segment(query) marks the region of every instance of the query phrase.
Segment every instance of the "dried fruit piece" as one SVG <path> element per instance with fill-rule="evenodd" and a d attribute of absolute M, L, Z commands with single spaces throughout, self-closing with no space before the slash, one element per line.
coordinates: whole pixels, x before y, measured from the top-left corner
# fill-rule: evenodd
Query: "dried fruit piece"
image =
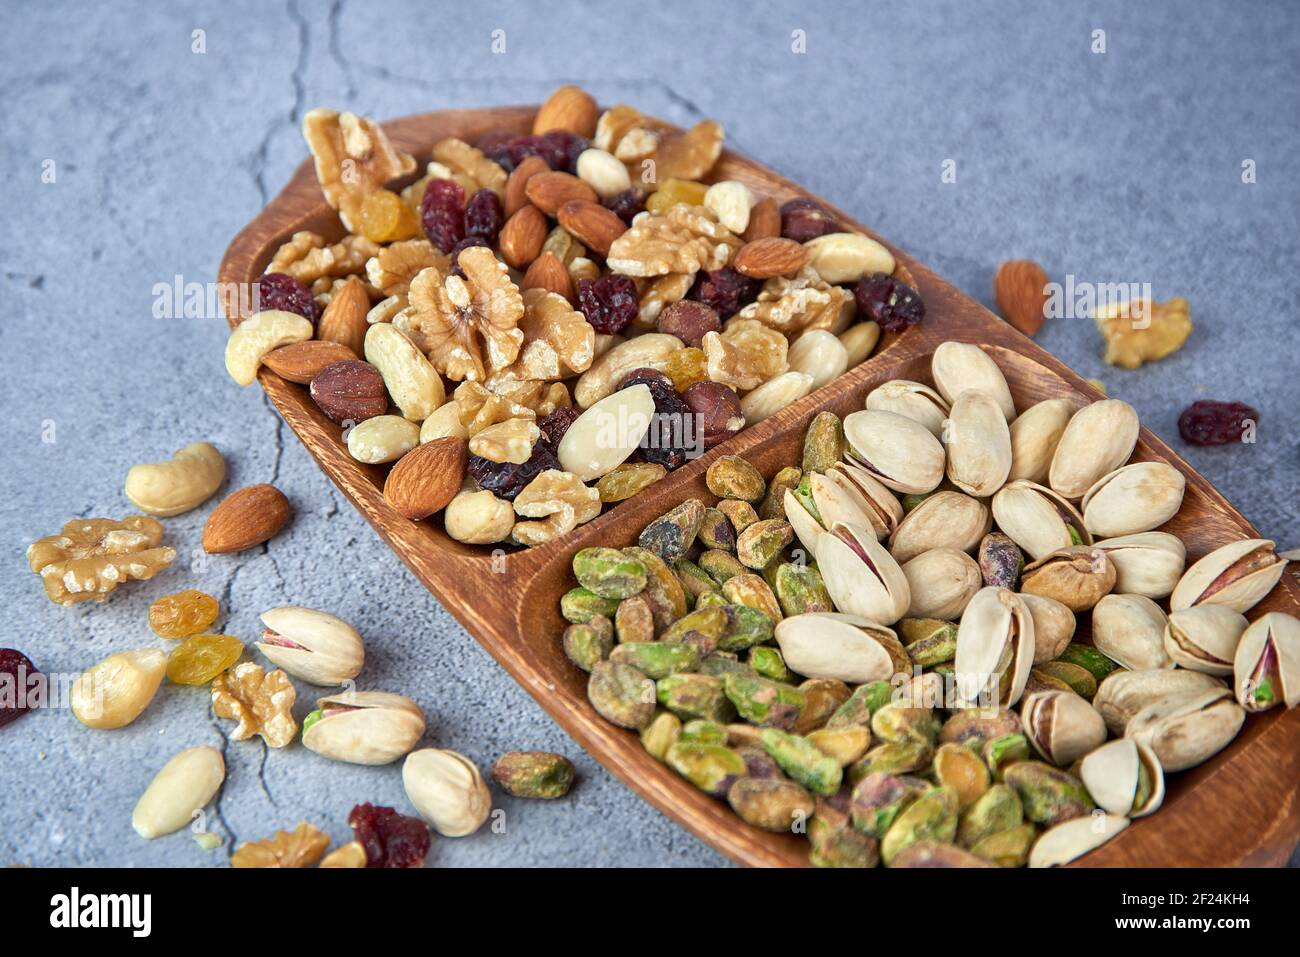
<path fill-rule="evenodd" d="M 255 842 L 244 842 L 231 857 L 231 866 L 237 868 L 304 868 L 312 866 L 323 856 L 329 844 L 329 837 L 307 822 L 300 822 L 293 832 L 278 831 L 274 837 Z"/>
<path fill-rule="evenodd" d="M 245 740 L 258 733 L 270 747 L 283 747 L 291 743 L 297 733 L 298 726 L 291 712 L 297 693 L 283 670 L 275 670 L 268 673 L 260 665 L 246 662 L 218 675 L 213 682 L 211 694 L 213 711 L 216 716 L 236 720 L 238 725 L 229 735 L 234 740 Z"/>
<path fill-rule="evenodd" d="M 504 208 L 500 196 L 491 189 L 484 188 L 473 193 L 466 206 L 464 228 L 466 238 L 477 238 L 490 245 L 495 244 L 505 220 Z"/>
<path fill-rule="evenodd" d="M 639 304 L 635 285 L 629 276 L 613 274 L 593 280 L 583 280 L 578 283 L 578 298 L 583 314 L 596 332 L 607 335 L 619 334 L 637 317 Z"/>
<path fill-rule="evenodd" d="M 886 332 L 898 332 L 923 320 L 925 315 L 924 303 L 915 289 L 891 275 L 877 273 L 858 280 L 854 293 L 859 315 L 863 318 L 873 320 Z"/>
<path fill-rule="evenodd" d="M 167 676 L 173 683 L 189 685 L 206 685 L 237 662 L 243 653 L 244 645 L 239 639 L 227 635 L 211 634 L 198 634 L 188 638 L 172 651 L 167 663 Z"/>
<path fill-rule="evenodd" d="M 0 694 L 0 728 L 6 725 L 29 711 L 33 702 L 32 692 L 42 679 L 41 675 L 26 655 L 12 648 L 0 648 L 0 675 L 7 676 L 5 680 L 0 681 L 0 687 L 7 686 L 8 690 Z"/>
<path fill-rule="evenodd" d="M 701 383 L 708 380 L 707 357 L 701 348 L 687 348 L 674 353 L 665 364 L 664 373 L 671 378 L 673 388 L 678 392 L 684 392 L 697 383 Z"/>
<path fill-rule="evenodd" d="M 427 825 L 420 819 L 400 814 L 392 808 L 364 803 L 355 806 L 349 814 L 348 821 L 357 841 L 364 847 L 367 867 L 405 868 L 421 866 L 430 848 L 431 840 Z"/>
<path fill-rule="evenodd" d="M 319 318 L 320 310 L 310 289 L 305 283 L 290 275 L 278 272 L 269 272 L 258 278 L 255 284 L 255 312 L 275 310 L 291 312 L 304 317 L 315 324 Z"/>
<path fill-rule="evenodd" d="M 411 239 L 420 233 L 420 221 L 414 210 L 394 192 L 382 189 L 366 195 L 361 202 L 359 232 L 373 242 L 382 244 Z"/>
<path fill-rule="evenodd" d="M 216 621 L 220 610 L 217 599 L 199 590 L 190 589 L 161 597 L 152 603 L 148 611 L 148 621 L 151 628 L 156 634 L 165 639 L 179 639 L 200 633 Z"/>
<path fill-rule="evenodd" d="M 1163 303 L 1157 303 L 1148 299 L 1111 304 L 1097 308 L 1093 318 L 1106 341 L 1106 349 L 1103 359 L 1109 364 L 1125 368 L 1139 368 L 1144 362 L 1162 359 L 1181 348 L 1191 333 L 1190 305 L 1186 299 L 1176 298 Z"/>
<path fill-rule="evenodd" d="M 131 580 L 147 580 L 170 565 L 177 555 L 172 547 L 158 547 L 164 532 L 162 524 L 154 518 L 145 516 L 128 516 L 120 521 L 100 518 L 72 520 L 59 533 L 41 538 L 29 545 L 26 555 L 31 570 L 40 575 L 47 597 L 56 604 L 69 605 L 88 600 L 103 602 L 118 584 Z"/>
<path fill-rule="evenodd" d="M 623 220 L 625 224 L 630 225 L 637 214 L 645 210 L 647 198 L 645 191 L 634 187 L 625 190 L 605 201 L 605 206 L 617 215 Z"/>
<path fill-rule="evenodd" d="M 1181 413 L 1178 420 L 1179 433 L 1186 442 L 1200 446 L 1222 445 L 1242 442 L 1247 434 L 1258 425 L 1259 412 L 1245 403 L 1210 400 L 1199 400 L 1194 402 Z"/>
<path fill-rule="evenodd" d="M 758 281 L 744 275 L 729 267 L 699 273 L 686 296 L 690 299 L 702 302 L 710 306 L 721 319 L 725 320 L 734 315 L 757 296 L 760 287 Z"/>
<path fill-rule="evenodd" d="M 629 462 L 618 466 L 598 480 L 595 487 L 603 503 L 612 503 L 625 500 L 665 477 L 667 470 L 663 465 L 647 462 Z"/>
<path fill-rule="evenodd" d="M 678 179 L 668 179 L 661 184 L 658 190 L 649 197 L 646 203 L 646 209 L 656 213 L 665 211 L 670 207 L 677 204 L 696 206 L 703 205 L 709 187 L 702 183 Z"/>
<path fill-rule="evenodd" d="M 465 191 L 458 182 L 448 179 L 434 179 L 428 183 L 420 208 L 420 221 L 428 240 L 444 254 L 449 254 L 459 241 L 464 238 L 464 227 Z"/>

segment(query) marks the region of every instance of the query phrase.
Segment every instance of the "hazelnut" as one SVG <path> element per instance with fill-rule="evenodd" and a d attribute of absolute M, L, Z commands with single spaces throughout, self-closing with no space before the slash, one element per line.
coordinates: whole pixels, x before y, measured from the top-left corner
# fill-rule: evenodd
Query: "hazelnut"
<path fill-rule="evenodd" d="M 720 319 L 716 311 L 706 303 L 693 300 L 680 300 L 665 307 L 658 317 L 657 327 L 659 332 L 675 336 L 683 341 L 687 346 L 699 347 L 706 333 L 719 331 L 721 327 Z"/>
<path fill-rule="evenodd" d="M 312 379 L 309 389 L 311 397 L 326 416 L 339 424 L 348 421 L 357 422 L 385 413 L 388 406 L 388 393 L 381 374 L 375 366 L 360 360 L 344 360 L 327 366 Z"/>
<path fill-rule="evenodd" d="M 745 426 L 745 417 L 742 412 L 739 398 L 735 391 L 724 384 L 710 381 L 702 381 L 691 385 L 682 396 L 692 412 L 700 417 L 700 428 L 706 448 L 711 448 L 740 431 Z"/>

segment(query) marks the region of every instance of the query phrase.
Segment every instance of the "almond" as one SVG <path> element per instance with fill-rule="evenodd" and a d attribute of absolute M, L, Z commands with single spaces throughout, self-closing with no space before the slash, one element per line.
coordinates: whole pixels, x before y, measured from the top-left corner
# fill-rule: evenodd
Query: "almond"
<path fill-rule="evenodd" d="M 293 512 L 290 504 L 282 492 L 270 484 L 257 484 L 240 489 L 227 496 L 211 513 L 203 531 L 202 542 L 205 551 L 212 554 L 238 552 L 266 542 L 280 532 L 288 522 Z"/>
<path fill-rule="evenodd" d="M 383 494 L 389 505 L 400 514 L 411 520 L 418 520 L 429 516 L 445 507 L 460 489 L 465 474 L 468 456 L 467 440 L 453 436 L 448 436 L 422 444 L 399 459 L 390 471 L 385 482 Z"/>
<path fill-rule="evenodd" d="M 602 257 L 608 255 L 611 244 L 627 230 L 627 224 L 615 213 L 596 202 L 578 200 L 565 203 L 558 212 L 559 223 L 589 249 L 594 251 Z"/>
<path fill-rule="evenodd" d="M 263 359 L 264 364 L 283 379 L 300 384 L 308 384 L 327 366 L 337 362 L 357 359 L 356 354 L 346 346 L 333 341 L 309 340 L 281 347 L 267 354 Z"/>
<path fill-rule="evenodd" d="M 529 179 L 536 174 L 549 171 L 549 167 L 541 156 L 527 156 L 510 174 L 506 185 L 503 199 L 505 214 L 508 218 L 529 203 L 526 193 L 526 186 Z"/>
<path fill-rule="evenodd" d="M 733 266 L 739 272 L 756 280 L 795 274 L 806 265 L 810 257 L 810 252 L 804 245 L 791 239 L 772 237 L 751 241 L 742 246 L 734 258 Z"/>
<path fill-rule="evenodd" d="M 319 321 L 316 338 L 320 340 L 336 342 L 348 348 L 354 357 L 362 354 L 365 334 L 368 327 L 366 316 L 370 308 L 369 296 L 362 280 L 353 276 L 334 294 Z"/>
<path fill-rule="evenodd" d="M 326 367 L 311 380 L 309 393 L 322 412 L 336 423 L 357 422 L 387 412 L 389 396 L 380 371 L 369 363 L 355 359 L 334 363 Z"/>
<path fill-rule="evenodd" d="M 516 269 L 524 270 L 539 255 L 549 231 L 549 224 L 545 215 L 533 205 L 525 205 L 513 214 L 505 223 L 500 232 L 499 243 L 502 256 L 508 265 Z"/>
<path fill-rule="evenodd" d="M 592 188 L 577 177 L 564 172 L 548 171 L 535 174 L 528 179 L 525 189 L 525 194 L 530 202 L 549 216 L 554 216 L 566 202 L 581 200 L 594 203 L 599 199 Z"/>
<path fill-rule="evenodd" d="M 587 92 L 576 86 L 566 85 L 555 90 L 539 109 L 534 121 L 533 134 L 539 135 L 551 130 L 567 130 L 588 139 L 594 136 L 599 113 L 597 103 Z"/>
<path fill-rule="evenodd" d="M 747 242 L 752 242 L 761 239 L 780 237 L 781 232 L 781 220 L 779 206 L 775 199 L 769 197 L 761 200 L 751 209 L 748 225 L 743 235 L 743 239 Z"/>
<path fill-rule="evenodd" d="M 994 294 L 997 307 L 1008 322 L 1025 335 L 1032 336 L 1040 329 L 1045 317 L 1045 309 L 1048 298 L 1046 287 L 1049 282 L 1048 276 L 1040 265 L 1031 260 L 1013 260 L 1004 262 L 997 269 L 994 280 Z"/>
<path fill-rule="evenodd" d="M 521 290 L 539 288 L 560 294 L 568 300 L 571 305 L 576 304 L 576 298 L 573 281 L 568 270 L 560 259 L 552 253 L 546 252 L 534 260 L 524 275 Z"/>

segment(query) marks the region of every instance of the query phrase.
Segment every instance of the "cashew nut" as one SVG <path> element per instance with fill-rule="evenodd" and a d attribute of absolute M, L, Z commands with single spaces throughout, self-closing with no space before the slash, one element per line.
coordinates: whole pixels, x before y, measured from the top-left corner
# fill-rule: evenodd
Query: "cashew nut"
<path fill-rule="evenodd" d="M 267 310 L 255 314 L 236 326 L 226 343 L 225 360 L 227 371 L 238 385 L 246 386 L 252 383 L 264 356 L 276 348 L 293 343 L 311 339 L 314 332 L 313 324 L 303 316 L 281 310 Z"/>
<path fill-rule="evenodd" d="M 175 516 L 193 509 L 211 497 L 221 485 L 225 475 L 225 463 L 219 451 L 210 443 L 198 442 L 179 449 L 170 460 L 158 463 L 138 464 L 129 469 L 125 483 L 125 494 L 140 509 L 153 515 L 163 517 Z"/>
<path fill-rule="evenodd" d="M 365 359 L 378 369 L 393 401 L 407 419 L 420 423 L 445 402 L 445 391 L 441 378 L 432 364 L 414 343 L 402 332 L 390 323 L 378 323 L 371 326 L 366 334 L 364 345 Z"/>

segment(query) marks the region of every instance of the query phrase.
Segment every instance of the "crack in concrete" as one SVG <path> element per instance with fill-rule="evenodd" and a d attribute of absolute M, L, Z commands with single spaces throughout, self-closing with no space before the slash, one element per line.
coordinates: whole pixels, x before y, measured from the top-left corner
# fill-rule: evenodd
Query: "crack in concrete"
<path fill-rule="evenodd" d="M 260 787 L 273 807 L 278 808 L 278 803 L 271 792 L 265 776 L 267 760 L 270 750 L 264 739 L 261 739 L 262 751 L 258 769 L 258 779 Z"/>
<path fill-rule="evenodd" d="M 342 0 L 334 0 L 330 6 L 327 17 L 328 34 L 327 39 L 327 48 L 332 58 L 344 76 L 346 96 L 350 99 L 355 98 L 357 89 L 352 71 L 351 65 L 342 52 L 339 40 L 341 34 L 340 25 L 343 4 Z"/>
<path fill-rule="evenodd" d="M 218 821 L 228 836 L 230 850 L 233 851 L 237 844 L 237 837 L 235 832 L 225 816 L 223 808 L 223 802 L 225 795 L 225 788 L 223 787 L 218 790 L 214 805 L 214 812 Z M 209 722 L 222 740 L 220 751 L 225 767 L 229 769 L 228 751 L 230 740 L 229 736 L 223 724 L 216 717 L 209 704 Z"/>

